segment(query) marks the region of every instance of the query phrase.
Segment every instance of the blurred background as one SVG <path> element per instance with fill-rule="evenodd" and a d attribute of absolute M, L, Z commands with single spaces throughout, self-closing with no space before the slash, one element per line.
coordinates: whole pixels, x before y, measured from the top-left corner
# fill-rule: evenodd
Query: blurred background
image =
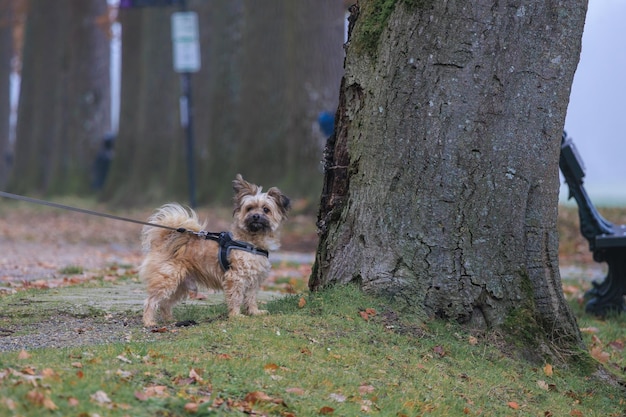
<path fill-rule="evenodd" d="M 343 68 L 346 5 L 343 1 L 161 0 L 57 0 L 0 0 L 0 102 L 0 149 L 1 153 L 0 189 L 28 195 L 95 195 L 102 201 L 133 205 L 189 199 L 189 132 L 193 137 L 192 164 L 194 168 L 198 204 L 227 203 L 232 196 L 231 182 L 237 172 L 266 188 L 276 185 L 306 205 L 316 205 L 321 190 L 323 147 L 327 136 L 319 122 L 320 114 L 334 115 Z M 200 69 L 184 74 L 174 70 L 171 22 L 172 14 L 184 10 L 197 14 Z"/>
<path fill-rule="evenodd" d="M 92 0 L 0 0 L 0 190 L 39 196 L 74 195 L 127 206 L 154 204 L 175 200 L 187 202 L 202 204 L 223 204 L 231 199 L 230 183 L 236 172 L 266 187 L 278 185 L 305 209 L 315 210 L 321 192 L 323 147 L 332 130 L 343 66 L 347 0 L 120 0 Z M 574 81 L 565 128 L 578 147 L 587 168 L 586 187 L 594 202 L 600 205 L 626 205 L 626 164 L 622 162 L 626 147 L 621 119 L 624 112 L 626 49 L 619 43 L 625 36 L 623 22 L 626 17 L 626 3 L 622 0 L 590 0 L 581 59 Z M 197 13 L 199 69 L 186 73 L 174 71 L 171 15 L 184 9 Z M 567 188 L 562 186 L 561 202 L 566 202 Z"/>
<path fill-rule="evenodd" d="M 588 10 L 583 38 L 581 58 L 574 78 L 566 120 L 565 129 L 573 139 L 581 155 L 586 167 L 585 187 L 596 205 L 611 206 L 626 206 L 626 130 L 622 123 L 626 118 L 626 48 L 622 45 L 626 37 L 626 0 L 589 0 Z M 567 196 L 567 186 L 561 186 L 561 201 L 565 201 Z"/>

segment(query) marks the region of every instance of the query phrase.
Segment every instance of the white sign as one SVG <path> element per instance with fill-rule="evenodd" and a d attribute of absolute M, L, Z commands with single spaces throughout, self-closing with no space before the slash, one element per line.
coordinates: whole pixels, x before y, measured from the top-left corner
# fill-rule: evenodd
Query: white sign
<path fill-rule="evenodd" d="M 196 12 L 177 12 L 172 14 L 171 21 L 172 33 L 174 70 L 177 72 L 198 72 L 201 66 L 198 21 L 198 16 Z"/>

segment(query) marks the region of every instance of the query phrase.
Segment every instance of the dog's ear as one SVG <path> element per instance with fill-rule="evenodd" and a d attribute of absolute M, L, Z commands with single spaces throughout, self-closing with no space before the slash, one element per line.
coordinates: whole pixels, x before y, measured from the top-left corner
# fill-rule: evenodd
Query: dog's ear
<path fill-rule="evenodd" d="M 240 209 L 242 200 L 245 196 L 249 195 L 254 196 L 261 192 L 262 188 L 254 184 L 248 182 L 244 180 L 241 174 L 237 174 L 235 180 L 233 180 L 232 184 L 235 194 L 233 198 L 235 212 Z"/>
<path fill-rule="evenodd" d="M 237 174 L 235 179 L 232 183 L 237 199 L 246 195 L 256 195 L 261 191 L 261 187 L 254 184 L 248 182 L 244 180 L 241 174 Z"/>
<path fill-rule="evenodd" d="M 285 195 L 276 187 L 273 187 L 268 190 L 267 195 L 275 201 L 283 216 L 286 216 L 287 212 L 291 207 L 291 203 L 289 198 Z"/>

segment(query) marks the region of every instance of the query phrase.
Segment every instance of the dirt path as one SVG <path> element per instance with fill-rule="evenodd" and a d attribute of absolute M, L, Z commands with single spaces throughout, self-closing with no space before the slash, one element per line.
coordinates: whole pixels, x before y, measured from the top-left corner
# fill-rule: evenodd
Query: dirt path
<path fill-rule="evenodd" d="M 0 206 L 0 352 L 24 349 L 30 350 L 43 347 L 67 347 L 142 339 L 149 340 L 160 336 L 141 326 L 142 303 L 145 295 L 142 284 L 136 279 L 137 268 L 142 258 L 139 241 L 140 226 L 130 225 L 96 217 L 21 205 Z M 305 288 L 313 259 L 312 250 L 316 246 L 313 218 L 296 217 L 284 237 L 282 246 L 288 251 L 272 253 L 273 272 L 266 282 L 260 295 L 261 301 L 267 301 L 293 291 Z M 188 300 L 180 307 L 223 303 L 223 295 L 200 291 L 201 300 Z M 217 219 L 208 230 L 225 230 L 229 224 L 216 215 Z M 132 218 L 145 219 L 149 213 L 120 214 Z M 165 329 L 169 332 L 175 332 L 176 328 L 172 324 Z M 36 292 L 21 291 L 30 288 L 41 289 Z"/>

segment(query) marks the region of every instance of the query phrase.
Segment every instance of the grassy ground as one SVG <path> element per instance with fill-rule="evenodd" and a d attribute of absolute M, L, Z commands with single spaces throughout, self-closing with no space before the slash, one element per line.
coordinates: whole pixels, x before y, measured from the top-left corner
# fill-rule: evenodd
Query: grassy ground
<path fill-rule="evenodd" d="M 531 364 L 508 352 L 505 342 L 495 333 L 472 334 L 453 324 L 435 321 L 419 325 L 410 317 L 400 317 L 389 302 L 364 295 L 354 288 L 345 287 L 311 295 L 296 295 L 268 304 L 271 316 L 226 320 L 224 307 L 185 307 L 176 311 L 179 320 L 196 320 L 199 325 L 153 335 L 157 340 L 66 348 L 3 353 L 0 357 L 0 415 L 40 416 L 45 415 L 109 416 L 254 415 L 309 416 L 318 415 L 448 416 L 465 415 L 508 416 L 622 416 L 626 413 L 625 391 L 608 373 L 624 375 L 624 317 L 614 318 L 601 322 L 581 315 L 586 341 L 594 353 L 568 365 L 547 362 Z"/>
<path fill-rule="evenodd" d="M 624 315 L 599 320 L 584 313 L 582 297 L 590 282 L 578 278 L 564 281 L 564 291 L 578 319 L 588 349 L 567 364 L 550 360 L 536 364 L 520 359 L 497 332 L 473 333 L 453 324 L 400 315 L 389 301 L 366 296 L 350 286 L 310 295 L 294 283 L 300 293 L 268 304 L 270 316 L 226 320 L 224 306 L 183 306 L 176 309 L 177 320 L 194 320 L 198 325 L 150 333 L 135 323 L 129 323 L 127 342 L 0 353 L 0 415 L 33 416 L 119 416 L 248 415 L 307 416 L 324 415 L 345 416 L 368 415 L 395 416 L 625 416 L 626 345 L 626 319 Z M 561 208 L 559 218 L 561 241 L 560 257 L 564 265 L 591 265 L 587 243 L 579 236 L 576 209 Z M 12 319 L 31 324 L 54 313 L 35 307 Z M 9 312 L 30 290 L 0 298 L 0 307 Z M 602 213 L 615 223 L 626 223 L 626 209 Z M 83 315 L 105 319 L 102 311 L 69 311 L 70 316 Z"/>

